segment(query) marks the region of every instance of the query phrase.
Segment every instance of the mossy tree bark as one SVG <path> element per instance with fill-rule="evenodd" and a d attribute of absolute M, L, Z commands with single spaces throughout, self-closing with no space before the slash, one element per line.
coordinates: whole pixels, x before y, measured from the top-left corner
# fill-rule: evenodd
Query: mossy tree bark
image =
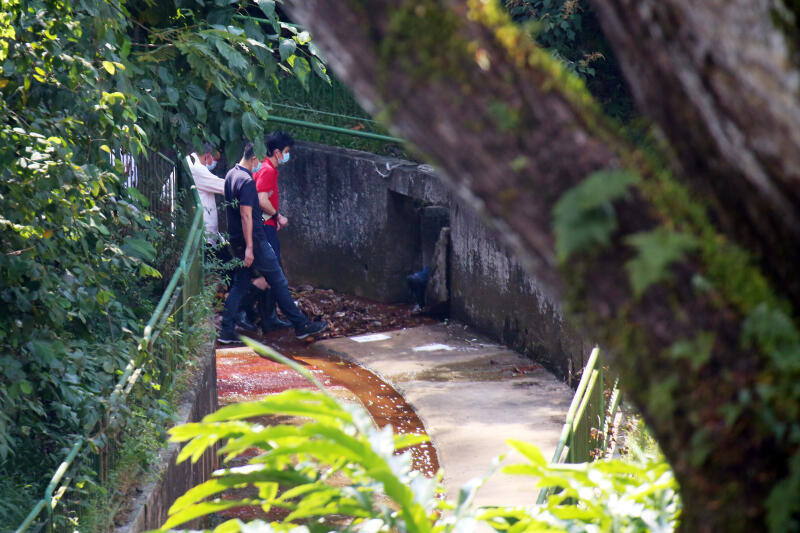
<path fill-rule="evenodd" d="M 692 2 L 684 0 L 592 0 L 598 10 L 606 35 L 614 47 L 641 110 L 649 115 L 662 129 L 676 153 L 683 174 L 690 178 L 693 185 L 714 199 L 714 216 L 723 230 L 762 256 L 764 268 L 796 301 L 800 295 L 800 278 L 796 272 L 800 250 L 795 244 L 800 236 L 800 107 L 797 51 L 786 45 L 800 45 L 792 13 L 776 1 L 750 0 Z"/>
<path fill-rule="evenodd" d="M 572 316 L 613 355 L 627 392 L 641 409 L 678 476 L 684 500 L 683 528 L 692 531 L 755 531 L 791 520 L 792 503 L 775 512 L 772 506 L 800 475 L 798 404 L 799 365 L 779 366 L 766 343 L 754 342 L 752 314 L 767 308 L 787 311 L 798 298 L 790 267 L 798 252 L 798 185 L 800 133 L 796 92 L 782 35 L 771 21 L 767 0 L 696 8 L 681 0 L 595 0 L 610 40 L 615 46 L 639 102 L 664 129 L 676 156 L 665 163 L 627 142 L 624 135 L 602 116 L 582 86 L 565 73 L 493 4 L 484 1 L 286 0 L 294 20 L 310 28 L 338 77 L 347 83 L 364 106 L 390 122 L 394 132 L 409 140 L 499 229 L 520 260 L 556 300 L 564 301 Z M 558 241 L 570 237 L 568 225 L 557 237 L 553 208 L 596 172 L 624 169 L 638 176 L 636 183 L 599 211 L 607 232 L 567 255 L 557 255 Z M 653 243 L 666 234 L 665 248 L 683 241 L 686 251 L 667 260 L 668 268 L 637 288 L 631 277 L 649 248 L 635 243 Z M 734 239 L 760 253 L 766 277 L 730 242 Z M 720 24 L 747 30 L 734 47 Z M 736 71 L 738 54 L 753 60 L 747 73 Z M 793 409 L 775 400 L 776 392 L 789 394 Z M 733 10 L 717 20 L 713 14 Z"/>

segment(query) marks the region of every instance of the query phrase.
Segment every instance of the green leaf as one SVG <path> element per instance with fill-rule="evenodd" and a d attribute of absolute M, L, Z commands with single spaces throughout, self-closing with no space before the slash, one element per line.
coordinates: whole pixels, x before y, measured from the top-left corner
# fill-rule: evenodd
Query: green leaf
<path fill-rule="evenodd" d="M 262 47 L 255 47 L 251 49 L 253 54 L 263 69 L 265 74 L 267 77 L 275 72 L 277 66 L 277 62 L 272 51 Z"/>
<path fill-rule="evenodd" d="M 264 144 L 258 142 L 263 135 L 263 129 L 260 122 L 254 114 L 248 111 L 242 115 L 242 127 L 247 138 L 252 141 L 258 144 Z"/>
<path fill-rule="evenodd" d="M 22 393 L 28 395 L 32 394 L 33 390 L 33 386 L 30 382 L 26 380 L 23 380 L 19 382 L 19 386 Z"/>
<path fill-rule="evenodd" d="M 122 45 L 120 49 L 120 56 L 124 59 L 128 57 L 130 53 L 131 49 L 131 42 L 129 38 L 125 38 Z"/>
<path fill-rule="evenodd" d="M 176 526 L 197 518 L 222 511 L 228 509 L 239 507 L 258 506 L 261 502 L 257 499 L 245 499 L 241 500 L 217 500 L 200 504 L 186 508 L 169 517 L 160 530 L 164 531 L 172 529 Z"/>
<path fill-rule="evenodd" d="M 167 97 L 169 102 L 173 104 L 177 104 L 179 102 L 180 96 L 178 91 L 173 87 L 167 87 L 166 90 Z"/>
<path fill-rule="evenodd" d="M 48 341 L 39 340 L 31 341 L 33 352 L 36 356 L 44 365 L 51 366 L 56 362 L 56 355 L 52 343 Z"/>
<path fill-rule="evenodd" d="M 427 435 L 421 434 L 417 434 L 409 433 L 407 434 L 395 435 L 394 440 L 395 449 L 399 450 L 405 448 L 428 442 L 431 440 Z"/>
<path fill-rule="evenodd" d="M 220 39 L 215 39 L 214 43 L 216 47 L 227 62 L 228 66 L 231 68 L 241 70 L 249 70 L 249 64 L 246 58 L 227 43 Z"/>
<path fill-rule="evenodd" d="M 206 98 L 206 92 L 198 86 L 192 83 L 191 83 L 186 86 L 186 92 L 193 98 L 197 100 L 204 101 Z"/>
<path fill-rule="evenodd" d="M 245 33 L 248 37 L 257 41 L 262 42 L 265 40 L 265 36 L 258 26 L 251 19 L 246 20 L 244 25 Z"/>
<path fill-rule="evenodd" d="M 162 277 L 160 272 L 156 269 L 146 263 L 140 263 L 138 270 L 139 276 L 143 278 L 155 278 L 157 279 Z"/>
<path fill-rule="evenodd" d="M 669 352 L 670 357 L 674 359 L 684 359 L 689 361 L 693 371 L 697 371 L 701 367 L 710 359 L 715 337 L 713 333 L 707 332 L 699 333 L 697 337 L 691 340 L 681 340 L 676 342 L 670 347 Z"/>
<path fill-rule="evenodd" d="M 127 187 L 126 191 L 132 199 L 136 201 L 141 207 L 147 208 L 150 206 L 150 202 L 137 188 L 133 187 Z"/>
<path fill-rule="evenodd" d="M 114 298 L 114 294 L 107 290 L 102 290 L 97 293 L 96 300 L 100 305 L 105 305 Z"/>
<path fill-rule="evenodd" d="M 697 248 L 698 242 L 694 236 L 676 232 L 663 227 L 659 227 L 652 231 L 634 234 L 626 237 L 626 243 L 636 250 L 637 255 L 626 264 L 635 296 L 640 297 L 648 287 L 666 278 L 668 274 L 668 266 L 682 260 L 686 253 Z"/>
<path fill-rule="evenodd" d="M 226 100 L 222 110 L 228 113 L 235 113 L 240 109 L 240 105 L 238 101 L 232 98 Z"/>
<path fill-rule="evenodd" d="M 308 76 L 311 71 L 311 67 L 306 59 L 301 57 L 296 57 L 292 66 L 294 72 L 301 84 L 305 89 L 308 89 Z"/>
<path fill-rule="evenodd" d="M 326 69 L 323 63 L 317 58 L 313 58 L 311 62 L 312 68 L 316 75 L 325 81 L 330 85 L 331 84 L 331 80 L 327 73 Z"/>
<path fill-rule="evenodd" d="M 241 123 L 233 117 L 228 117 L 223 120 L 220 128 L 221 136 L 225 141 L 239 141 Z M 227 149 L 225 154 L 228 155 L 228 159 L 232 161 L 238 161 L 241 154 L 234 155 L 241 150 L 236 149 L 232 155 L 227 154 Z"/>
<path fill-rule="evenodd" d="M 316 45 L 312 42 L 311 41 L 308 45 L 308 49 L 311 54 L 316 57 L 320 59 L 320 60 L 323 64 L 325 63 L 325 59 L 320 51 Z"/>
<path fill-rule="evenodd" d="M 153 262 L 156 257 L 156 251 L 151 243 L 141 238 L 129 237 L 125 241 L 121 249 L 127 253 L 127 254 L 147 262 Z"/>
<path fill-rule="evenodd" d="M 554 207 L 553 212 L 553 221 L 558 261 L 562 263 L 572 254 L 587 247 L 608 244 L 612 233 L 617 227 L 616 215 L 612 202 L 624 197 L 630 187 L 638 182 L 638 177 L 626 171 L 601 171 L 592 174 L 579 184 L 563 194 Z"/>
<path fill-rule="evenodd" d="M 745 347 L 750 348 L 757 346 L 769 354 L 786 347 L 790 347 L 800 343 L 800 334 L 791 317 L 781 310 L 762 303 L 757 306 L 747 317 L 743 323 L 742 330 L 742 343 Z"/>
<path fill-rule="evenodd" d="M 292 39 L 282 39 L 279 46 L 279 50 L 280 56 L 282 61 L 287 61 L 295 52 L 297 47 L 297 43 Z"/>
<path fill-rule="evenodd" d="M 261 10 L 266 16 L 268 18 L 272 18 L 275 14 L 275 8 L 276 4 L 274 0 L 256 0 L 256 3 Z"/>
<path fill-rule="evenodd" d="M 792 517 L 795 517 L 794 525 L 796 522 L 796 516 L 800 511 L 800 501 L 797 497 L 800 492 L 800 451 L 795 451 L 791 458 L 788 474 L 773 486 L 767 499 L 767 521 L 770 531 L 780 531 L 786 529 L 788 524 L 792 524 Z"/>
<path fill-rule="evenodd" d="M 352 422 L 352 416 L 338 405 L 335 400 L 320 392 L 296 389 L 285 391 L 279 394 L 269 396 L 258 402 L 247 402 L 229 405 L 221 408 L 214 413 L 204 417 L 203 422 L 214 422 L 230 420 L 239 420 L 253 417 L 280 414 L 288 414 L 294 416 L 306 416 L 320 420 L 331 418 L 348 422 Z"/>
<path fill-rule="evenodd" d="M 547 461 L 537 446 L 521 441 L 513 439 L 509 439 L 505 442 L 519 452 L 534 464 L 542 466 L 547 464 Z"/>
<path fill-rule="evenodd" d="M 109 61 L 102 61 L 102 65 L 103 67 L 109 74 L 114 75 L 116 70 L 115 67 L 114 63 L 113 63 Z"/>

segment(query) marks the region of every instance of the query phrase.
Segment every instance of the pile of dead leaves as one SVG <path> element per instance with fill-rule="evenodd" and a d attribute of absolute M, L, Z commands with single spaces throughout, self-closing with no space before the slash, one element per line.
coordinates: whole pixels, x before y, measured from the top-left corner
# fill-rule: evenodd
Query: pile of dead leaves
<path fill-rule="evenodd" d="M 405 304 L 384 304 L 373 302 L 356 297 L 337 293 L 331 289 L 317 289 L 308 284 L 292 289 L 293 296 L 300 310 L 313 320 L 326 320 L 330 325 L 327 337 L 351 336 L 366 333 L 413 327 L 434 322 L 431 318 L 412 313 L 412 306 Z"/>

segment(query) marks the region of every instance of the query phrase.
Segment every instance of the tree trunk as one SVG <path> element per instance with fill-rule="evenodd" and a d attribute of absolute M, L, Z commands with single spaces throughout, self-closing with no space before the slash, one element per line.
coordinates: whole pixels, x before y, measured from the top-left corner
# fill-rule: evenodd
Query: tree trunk
<path fill-rule="evenodd" d="M 671 19 L 680 0 L 638 2 L 646 7 L 625 9 L 626 0 L 596 0 L 607 32 L 629 32 L 610 40 L 619 47 L 645 42 L 650 48 L 619 53 L 637 97 L 646 107 L 657 102 L 660 79 L 672 83 L 667 111 L 652 114 L 663 121 L 691 189 L 668 177 L 650 155 L 637 150 L 599 113 L 586 93 L 490 2 L 420 0 L 415 2 L 320 0 L 288 0 L 286 4 L 295 20 L 311 29 L 337 76 L 349 85 L 360 102 L 375 115 L 387 117 L 393 131 L 409 141 L 448 177 L 455 189 L 501 230 L 508 244 L 554 300 L 563 300 L 591 337 L 615 354 L 614 367 L 621 372 L 626 391 L 638 405 L 676 472 L 684 500 L 683 528 L 692 531 L 758 531 L 766 529 L 766 501 L 774 485 L 785 478 L 798 444 L 763 424 L 764 403 L 740 401 L 743 390 L 756 399 L 764 379 L 784 380 L 763 351 L 742 343 L 742 321 L 756 306 L 758 298 L 735 297 L 727 267 L 747 278 L 753 270 L 718 236 L 695 197 L 702 194 L 721 230 L 751 243 L 774 243 L 772 230 L 782 239 L 779 253 L 762 246 L 764 264 L 788 295 L 797 296 L 784 261 L 798 254 L 797 193 L 798 151 L 798 120 L 792 119 L 791 87 L 777 74 L 758 86 L 759 93 L 740 105 L 734 97 L 751 94 L 731 83 L 756 83 L 755 73 L 735 77 L 735 58 L 721 67 L 700 71 L 686 61 L 673 66 L 680 54 L 669 47 L 659 53 L 657 36 L 681 51 L 680 42 L 698 40 L 697 34 L 682 34 L 682 22 Z M 573 253 L 566 262 L 557 258 L 553 210 L 560 198 L 596 171 L 629 168 L 643 180 L 613 204 L 615 226 L 606 243 Z M 671 264 L 670 275 L 638 295 L 632 290 L 628 267 L 636 252 L 625 238 L 660 227 L 697 235 L 700 248 Z M 697 105 L 689 89 L 699 85 L 716 95 L 715 103 Z M 741 0 L 743 14 L 738 27 L 758 18 L 756 8 Z M 736 134 L 729 124 L 744 105 L 747 111 Z M 753 120 L 763 100 L 770 102 L 761 122 Z M 662 13 L 670 23 L 653 27 L 653 13 Z M 632 32 L 627 16 L 649 21 Z M 702 354 L 703 339 L 712 339 L 708 353 Z M 753 273 L 753 284 L 770 293 Z M 756 36 L 763 24 L 745 34 Z M 740 139 L 732 147 L 724 139 Z M 751 136 L 740 133 L 752 125 Z"/>
<path fill-rule="evenodd" d="M 800 240 L 800 90 L 797 66 L 787 45 L 787 37 L 797 39 L 787 28 L 776 27 L 773 18 L 791 16 L 779 8 L 779 3 L 767 0 L 714 0 L 696 3 L 688 0 L 591 0 L 597 9 L 602 26 L 615 51 L 640 108 L 660 126 L 676 152 L 684 173 L 699 188 L 714 198 L 714 215 L 722 230 L 758 253 L 766 270 L 795 302 L 800 302 L 800 278 L 796 274 L 800 248 L 792 245 Z"/>

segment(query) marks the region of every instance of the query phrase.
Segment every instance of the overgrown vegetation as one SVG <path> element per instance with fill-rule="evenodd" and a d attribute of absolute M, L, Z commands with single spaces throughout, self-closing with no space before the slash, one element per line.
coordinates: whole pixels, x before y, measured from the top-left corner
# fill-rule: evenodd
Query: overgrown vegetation
<path fill-rule="evenodd" d="M 2 0 L 0 15 L 0 243 L 0 278 L 0 342 L 2 365 L 0 372 L 0 475 L 13 495 L 37 494 L 76 437 L 91 436 L 94 446 L 103 447 L 105 435 L 96 433 L 108 406 L 107 398 L 122 369 L 137 352 L 138 337 L 172 271 L 158 268 L 174 261 L 172 226 L 150 215 L 145 198 L 131 187 L 137 179 L 127 174 L 119 153 L 142 159 L 148 149 L 178 152 L 205 139 L 224 145 L 231 158 L 240 151 L 243 137 L 262 138 L 272 82 L 278 72 L 289 72 L 305 83 L 311 75 L 325 76 L 325 68 L 309 43 L 310 36 L 279 21 L 274 2 L 192 2 L 56 2 L 48 0 Z M 0 523 L 11 524 L 28 505 L 3 506 L 12 516 L 0 516 Z M 149 368 L 142 379 L 151 388 L 158 381 Z M 266 23 L 235 17 L 257 13 Z"/>
<path fill-rule="evenodd" d="M 330 84 L 319 78 L 311 78 L 305 88 L 297 78 L 287 76 L 282 78 L 273 98 L 272 115 L 344 128 L 359 132 L 368 132 L 389 135 L 385 128 L 365 112 L 355 100 L 350 90 L 332 75 Z M 327 131 L 310 127 L 299 127 L 276 121 L 268 120 L 269 127 L 289 131 L 297 138 L 305 141 L 347 148 L 396 157 L 409 158 L 403 147 L 396 143 Z"/>
<path fill-rule="evenodd" d="M 546 49 L 569 69 L 585 81 L 588 89 L 601 105 L 606 113 L 615 118 L 627 122 L 635 117 L 635 109 L 631 94 L 625 82 L 612 49 L 604 36 L 593 8 L 588 0 L 503 0 L 503 4 L 514 21 L 523 25 L 531 32 L 539 45 Z"/>
<path fill-rule="evenodd" d="M 184 308 L 177 308 L 158 339 L 154 352 L 163 354 L 169 350 L 177 369 L 168 389 L 157 391 L 147 379 L 138 383 L 118 427 L 108 428 L 106 438 L 114 441 L 105 483 L 99 485 L 93 476 L 86 476 L 78 488 L 80 492 L 70 494 L 63 505 L 72 509 L 69 517 L 72 526 L 80 531 L 107 531 L 113 529 L 117 512 L 125 513 L 136 497 L 135 489 L 159 473 L 152 469 L 158 462 L 158 453 L 167 441 L 166 428 L 175 424 L 177 411 L 186 393 L 190 391 L 207 360 L 208 352 L 200 348 L 213 341 L 214 335 L 209 318 L 214 293 L 209 283 L 204 291 L 189 300 Z M 175 320 L 187 310 L 190 315 L 186 321 Z M 81 505 L 74 504 L 78 498 Z"/>

